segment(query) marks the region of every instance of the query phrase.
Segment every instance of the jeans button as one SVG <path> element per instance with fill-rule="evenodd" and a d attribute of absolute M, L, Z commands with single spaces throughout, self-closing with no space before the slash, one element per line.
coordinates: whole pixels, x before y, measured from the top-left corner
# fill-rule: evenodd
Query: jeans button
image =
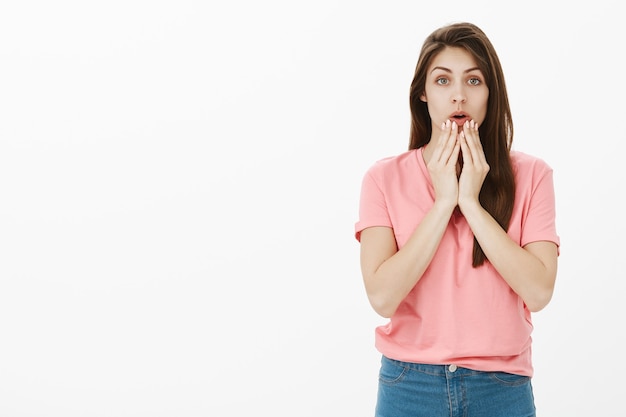
<path fill-rule="evenodd" d="M 455 372 L 457 370 L 457 366 L 453 364 L 450 364 L 448 370 L 451 372 Z"/>

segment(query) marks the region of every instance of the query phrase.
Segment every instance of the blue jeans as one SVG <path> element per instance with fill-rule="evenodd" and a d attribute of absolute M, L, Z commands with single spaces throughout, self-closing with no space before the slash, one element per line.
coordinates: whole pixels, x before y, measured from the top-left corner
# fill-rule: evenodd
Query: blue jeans
<path fill-rule="evenodd" d="M 485 372 L 472 370 L 451 365 L 429 365 L 403 362 L 382 356 L 375 417 L 535 417 L 534 397 L 530 377 L 501 372 Z"/>

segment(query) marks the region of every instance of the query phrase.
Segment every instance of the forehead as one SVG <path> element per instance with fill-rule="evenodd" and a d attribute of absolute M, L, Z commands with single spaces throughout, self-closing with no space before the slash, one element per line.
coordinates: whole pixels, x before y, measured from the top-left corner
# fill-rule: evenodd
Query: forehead
<path fill-rule="evenodd" d="M 464 72 L 470 69 L 474 69 L 478 67 L 477 63 L 473 56 L 463 48 L 457 47 L 446 47 L 436 55 L 433 58 L 428 69 L 428 75 L 434 70 L 439 68 L 455 72 Z"/>

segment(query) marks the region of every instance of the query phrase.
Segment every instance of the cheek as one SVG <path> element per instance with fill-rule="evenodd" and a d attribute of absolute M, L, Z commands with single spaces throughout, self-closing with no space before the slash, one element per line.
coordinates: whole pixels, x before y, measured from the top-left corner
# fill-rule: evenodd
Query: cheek
<path fill-rule="evenodd" d="M 450 111 L 449 106 L 436 99 L 429 97 L 429 100 L 426 102 L 429 115 L 434 125 L 435 124 L 440 124 L 445 121 Z"/>
<path fill-rule="evenodd" d="M 480 125 L 482 125 L 482 123 L 486 117 L 487 108 L 488 102 L 488 94 L 487 96 L 483 96 L 478 99 L 476 103 L 479 103 L 475 109 L 474 113 L 475 117 L 475 121 Z"/>
<path fill-rule="evenodd" d="M 475 120 L 479 125 L 479 126 L 482 125 L 486 117 L 486 108 L 484 108 L 480 110 L 482 111 L 476 112 L 477 116 Z"/>

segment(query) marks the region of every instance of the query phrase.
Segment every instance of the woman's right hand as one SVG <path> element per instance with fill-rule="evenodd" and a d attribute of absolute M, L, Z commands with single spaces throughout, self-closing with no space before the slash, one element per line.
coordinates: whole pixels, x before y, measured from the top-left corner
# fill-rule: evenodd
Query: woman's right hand
<path fill-rule="evenodd" d="M 460 142 L 458 139 L 458 125 L 449 120 L 441 124 L 441 131 L 437 143 L 430 143 L 435 146 L 427 163 L 427 167 L 432 181 L 435 192 L 435 202 L 456 207 L 458 199 L 459 186 L 458 183 L 458 162 L 460 151 Z"/>

